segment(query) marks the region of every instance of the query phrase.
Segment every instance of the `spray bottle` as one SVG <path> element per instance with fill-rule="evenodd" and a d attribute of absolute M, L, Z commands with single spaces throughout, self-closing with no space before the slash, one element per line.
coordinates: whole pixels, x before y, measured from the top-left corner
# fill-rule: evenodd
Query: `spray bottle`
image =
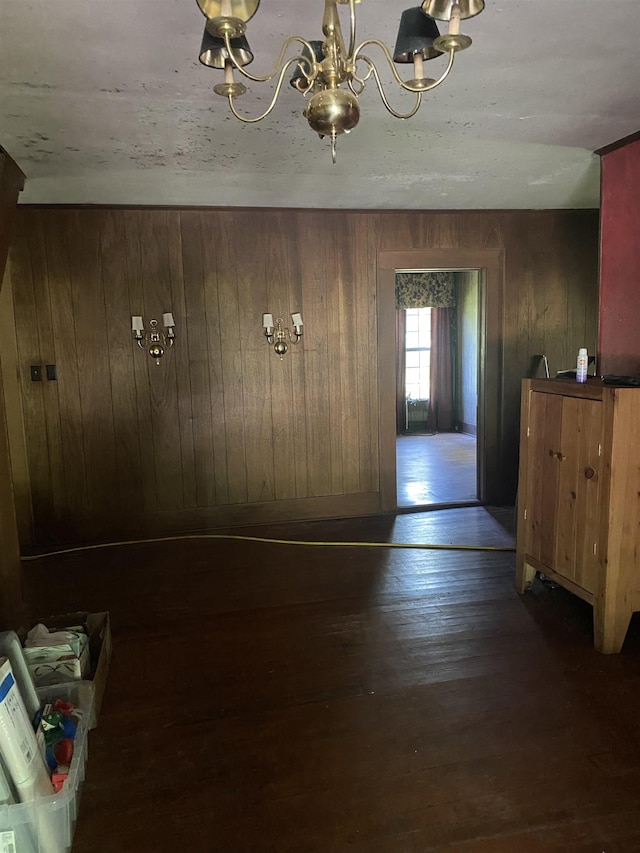
<path fill-rule="evenodd" d="M 587 377 L 588 359 L 588 353 L 586 348 L 579 348 L 577 359 L 576 381 L 582 383 L 586 382 Z"/>

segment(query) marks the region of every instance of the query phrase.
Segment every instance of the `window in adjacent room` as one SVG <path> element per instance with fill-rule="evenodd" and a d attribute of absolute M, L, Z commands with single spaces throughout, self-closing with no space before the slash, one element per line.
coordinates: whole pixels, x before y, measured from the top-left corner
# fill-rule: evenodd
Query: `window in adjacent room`
<path fill-rule="evenodd" d="M 406 309 L 405 346 L 405 391 L 407 398 L 414 400 L 428 400 L 430 396 L 431 329 L 431 307 L 413 309 Z"/>

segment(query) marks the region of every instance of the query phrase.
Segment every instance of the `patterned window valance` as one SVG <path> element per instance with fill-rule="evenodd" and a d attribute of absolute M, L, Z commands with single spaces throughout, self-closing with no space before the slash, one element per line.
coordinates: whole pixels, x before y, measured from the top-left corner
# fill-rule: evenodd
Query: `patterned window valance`
<path fill-rule="evenodd" d="M 396 273 L 396 309 L 402 309 L 431 307 L 438 308 L 455 307 L 454 273 L 446 271 L 431 271 L 429 272 L 410 272 Z"/>

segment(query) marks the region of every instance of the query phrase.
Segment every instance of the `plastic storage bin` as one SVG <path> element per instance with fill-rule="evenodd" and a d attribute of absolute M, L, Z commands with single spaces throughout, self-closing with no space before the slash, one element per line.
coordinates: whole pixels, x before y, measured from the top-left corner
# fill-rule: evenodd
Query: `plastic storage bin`
<path fill-rule="evenodd" d="M 94 714 L 94 691 L 87 688 L 87 682 L 72 682 L 39 689 L 38 694 L 43 705 L 58 698 L 72 703 L 83 711 L 83 715 L 77 726 L 73 756 L 68 777 L 61 792 L 40 798 L 33 802 L 0 806 L 0 850 L 18 853 L 66 853 L 70 850 L 78 812 L 88 753 L 88 736 L 89 726 Z"/>

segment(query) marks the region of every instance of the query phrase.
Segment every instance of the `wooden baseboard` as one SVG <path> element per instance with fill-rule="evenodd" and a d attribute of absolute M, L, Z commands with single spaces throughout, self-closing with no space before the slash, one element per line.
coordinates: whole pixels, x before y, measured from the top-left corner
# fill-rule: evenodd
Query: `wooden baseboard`
<path fill-rule="evenodd" d="M 46 529 L 37 530 L 37 544 L 29 553 L 36 553 L 44 548 L 132 540 L 215 530 L 215 529 L 294 521 L 329 519 L 373 515 L 381 513 L 380 496 L 378 492 L 349 495 L 329 496 L 259 503 L 207 507 L 176 511 L 165 511 L 131 516 L 79 519 L 71 524 L 65 523 L 64 527 L 52 525 Z"/>

